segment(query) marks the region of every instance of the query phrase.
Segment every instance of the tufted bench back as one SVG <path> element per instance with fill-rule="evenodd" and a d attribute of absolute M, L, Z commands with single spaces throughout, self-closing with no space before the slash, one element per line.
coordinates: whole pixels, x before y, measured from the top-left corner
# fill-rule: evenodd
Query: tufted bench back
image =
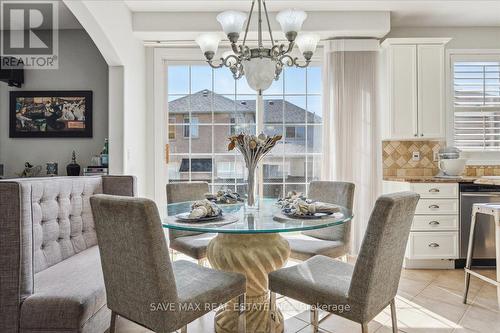
<path fill-rule="evenodd" d="M 27 191 L 31 191 L 31 205 L 33 229 L 33 266 L 35 274 L 55 264 L 92 246 L 98 245 L 89 199 L 93 194 L 102 194 L 102 177 L 95 178 L 44 180 L 27 182 L 23 182 Z"/>
<path fill-rule="evenodd" d="M 0 181 L 0 281 L 0 304 L 3 304 L 0 316 L 0 332 L 8 331 L 17 325 L 19 305 L 25 298 L 36 292 L 33 281 L 34 275 L 80 252 L 97 245 L 97 239 L 89 200 L 92 195 L 100 193 L 127 196 L 135 196 L 136 192 L 135 178 L 131 176 L 92 176 L 90 177 L 73 177 L 31 178 Z"/>

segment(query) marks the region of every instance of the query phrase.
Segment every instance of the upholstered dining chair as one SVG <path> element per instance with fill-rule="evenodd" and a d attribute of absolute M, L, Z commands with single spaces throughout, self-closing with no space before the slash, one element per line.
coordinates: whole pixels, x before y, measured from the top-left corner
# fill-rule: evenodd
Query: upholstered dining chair
<path fill-rule="evenodd" d="M 199 264 L 204 264 L 207 256 L 207 248 L 210 241 L 216 235 L 212 233 L 203 233 L 168 229 L 170 247 L 171 249 L 182 253 L 197 260 Z M 166 185 L 167 197 L 167 203 L 175 203 L 189 201 L 201 200 L 205 198 L 205 194 L 209 192 L 209 187 L 207 182 L 181 182 L 179 183 L 170 183 Z"/>
<path fill-rule="evenodd" d="M 180 329 L 183 333 L 188 332 L 185 325 L 211 311 L 211 304 L 223 304 L 234 298 L 238 298 L 238 332 L 245 333 L 245 315 L 244 310 L 246 283 L 244 275 L 219 271 L 204 267 L 182 260 L 171 262 L 166 241 L 157 208 L 154 202 L 148 199 L 105 195 L 96 195 L 89 198 L 94 218 L 107 298 L 107 306 L 112 311 L 110 329 L 110 333 L 115 333 L 115 322 L 118 315 L 134 322 L 155 332 L 170 332 Z"/>
<path fill-rule="evenodd" d="M 278 270 L 269 274 L 269 285 L 271 292 L 271 320 L 275 307 L 276 293 L 292 298 L 312 306 L 311 311 L 311 320 L 313 327 L 313 332 L 318 332 L 318 308 L 354 321 L 361 324 L 362 333 L 368 333 L 368 323 L 390 303 L 392 318 L 392 329 L 394 333 L 398 332 L 395 303 L 395 298 L 398 288 L 404 255 L 415 210 L 419 198 L 418 194 L 411 192 L 400 192 L 379 197 L 372 212 L 357 260 L 354 266 L 328 257 L 319 255 L 295 266 Z"/>
<path fill-rule="evenodd" d="M 347 261 L 347 255 L 350 245 L 350 238 L 351 222 L 345 223 L 347 224 L 320 229 L 301 232 L 307 237 L 296 238 L 290 237 L 287 238 L 291 249 L 291 258 L 303 261 L 308 259 L 316 255 L 322 255 L 334 258 L 343 257 L 344 261 Z M 308 198 L 319 201 L 335 204 L 346 207 L 352 211 L 355 187 L 354 183 L 335 181 L 311 181 L 309 188 Z"/>

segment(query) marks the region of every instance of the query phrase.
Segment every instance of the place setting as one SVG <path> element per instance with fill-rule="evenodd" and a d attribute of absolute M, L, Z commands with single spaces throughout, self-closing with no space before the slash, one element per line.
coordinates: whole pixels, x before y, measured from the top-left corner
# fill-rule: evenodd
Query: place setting
<path fill-rule="evenodd" d="M 276 203 L 277 206 L 281 208 L 281 211 L 273 216 L 273 220 L 280 222 L 289 222 L 292 220 L 320 220 L 337 219 L 342 216 L 341 209 L 338 205 L 308 199 L 302 192 L 291 191 L 283 198 L 279 199 Z"/>

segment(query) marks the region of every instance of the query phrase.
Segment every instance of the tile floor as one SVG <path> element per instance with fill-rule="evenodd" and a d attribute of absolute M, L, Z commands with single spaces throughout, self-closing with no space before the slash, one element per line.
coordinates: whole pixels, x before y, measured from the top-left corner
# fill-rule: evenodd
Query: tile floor
<path fill-rule="evenodd" d="M 462 270 L 403 270 L 401 277 L 397 300 L 397 311 L 399 331 L 410 333 L 500 333 L 500 308 L 496 300 L 496 288 L 472 276 L 468 305 L 463 305 L 462 299 L 464 274 Z M 287 298 L 280 298 L 278 303 L 285 317 L 285 333 L 308 333 L 313 331 L 308 323 L 310 313 L 303 304 Z M 361 332 L 360 325 L 336 316 L 331 316 L 320 324 L 320 333 L 354 333 Z M 369 324 L 369 333 L 392 333 L 390 309 L 387 308 Z M 213 333 L 213 311 L 188 326 L 188 333 Z M 117 333 L 147 333 L 151 331 L 140 327 L 120 317 L 117 322 Z M 485 274 L 495 278 L 495 270 L 482 270 Z M 288 265 L 296 264 L 292 262 Z"/>

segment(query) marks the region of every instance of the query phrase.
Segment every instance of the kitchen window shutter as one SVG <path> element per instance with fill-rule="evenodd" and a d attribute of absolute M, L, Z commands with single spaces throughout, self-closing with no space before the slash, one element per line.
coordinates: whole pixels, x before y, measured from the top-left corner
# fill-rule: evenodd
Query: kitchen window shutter
<path fill-rule="evenodd" d="M 460 60 L 452 58 L 453 82 L 454 139 L 455 146 L 464 150 L 475 151 L 500 151 L 500 56 L 490 56 L 488 60 L 483 56 L 476 57 L 469 55 L 466 60 L 460 57 Z"/>

